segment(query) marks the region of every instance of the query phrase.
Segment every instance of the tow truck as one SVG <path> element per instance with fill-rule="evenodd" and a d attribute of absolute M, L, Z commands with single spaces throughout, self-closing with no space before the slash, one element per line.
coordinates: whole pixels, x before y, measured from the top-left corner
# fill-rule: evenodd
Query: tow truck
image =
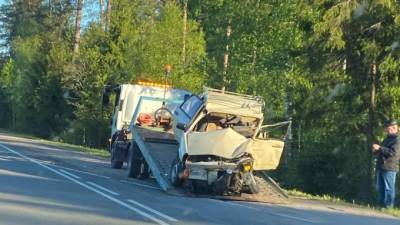
<path fill-rule="evenodd" d="M 183 102 L 184 98 L 192 94 L 188 92 L 180 89 L 173 89 L 167 84 L 163 84 L 145 81 L 140 81 L 136 84 L 124 84 L 104 87 L 102 100 L 103 102 L 103 106 L 108 106 L 110 102 L 110 98 L 112 95 L 115 99 L 111 128 L 111 136 L 109 140 L 109 150 L 111 154 L 111 158 L 110 163 L 112 168 L 121 169 L 124 163 L 128 162 L 129 149 L 130 149 L 132 141 L 132 133 L 129 129 L 134 111 L 141 104 L 140 101 L 141 97 L 149 97 L 162 98 L 169 102 L 168 108 L 173 105 L 178 105 Z M 135 164 L 141 168 L 142 173 L 135 176 L 132 174 L 127 174 L 132 177 L 139 177 L 144 178 L 148 177 L 148 167 L 142 156 L 138 156 L 138 160 Z M 153 115 L 145 115 L 143 114 L 138 118 L 141 123 L 151 123 L 155 120 Z M 144 107 L 149 111 L 154 111 L 162 106 L 157 102 L 149 102 Z M 158 116 L 158 119 L 169 119 Z M 164 121 L 160 121 L 159 122 L 164 123 Z"/>
<path fill-rule="evenodd" d="M 288 132 L 291 122 L 286 121 L 270 125 L 263 125 L 263 114 L 264 102 L 260 97 L 245 95 L 208 88 L 204 88 L 204 92 L 199 95 L 195 95 L 190 92 L 165 86 L 159 87 L 152 87 L 152 92 L 142 91 L 148 89 L 150 84 L 137 86 L 121 85 L 117 92 L 116 103 L 113 119 L 112 135 L 110 143 L 111 159 L 111 166 L 115 168 L 121 168 L 123 163 L 127 161 L 127 171 L 129 177 L 144 179 L 151 175 L 165 192 L 173 194 L 192 194 L 217 198 L 269 202 L 284 202 L 288 200 L 286 192 L 266 174 L 266 170 L 276 169 L 279 164 L 287 134 L 281 139 L 270 138 L 269 128 L 279 126 L 288 126 Z M 103 103 L 107 103 L 107 89 L 103 94 Z"/>

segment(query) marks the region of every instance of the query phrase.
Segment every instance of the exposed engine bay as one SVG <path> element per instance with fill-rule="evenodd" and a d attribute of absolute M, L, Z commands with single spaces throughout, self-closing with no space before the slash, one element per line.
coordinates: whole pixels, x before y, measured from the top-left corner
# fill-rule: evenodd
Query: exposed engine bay
<path fill-rule="evenodd" d="M 258 126 L 260 120 L 256 118 L 242 116 L 229 114 L 219 113 L 209 113 L 203 118 L 198 122 L 194 129 L 195 131 L 202 132 L 206 132 L 210 131 L 223 129 L 227 128 L 231 128 L 240 134 L 248 138 L 253 137 Z"/>
<path fill-rule="evenodd" d="M 188 155 L 185 161 L 185 166 L 187 177 L 190 181 L 189 184 L 194 192 L 210 192 L 215 195 L 237 195 L 243 192 L 250 193 L 257 193 L 259 189 L 253 175 L 253 166 L 254 160 L 251 154 L 247 151 L 251 138 L 255 136 L 260 120 L 256 118 L 242 116 L 222 113 L 209 113 L 198 121 L 193 130 L 187 137 L 187 151 Z"/>

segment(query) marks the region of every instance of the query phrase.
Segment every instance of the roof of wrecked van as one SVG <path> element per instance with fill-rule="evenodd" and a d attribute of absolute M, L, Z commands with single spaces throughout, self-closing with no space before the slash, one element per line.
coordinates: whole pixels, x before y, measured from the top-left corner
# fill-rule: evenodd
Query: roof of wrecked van
<path fill-rule="evenodd" d="M 204 87 L 204 91 L 203 96 L 205 101 L 206 109 L 210 112 L 214 112 L 225 113 L 234 115 L 249 116 L 249 117 L 262 118 L 263 116 L 263 110 L 264 102 L 262 98 L 258 96 L 247 95 L 231 92 L 214 89 L 208 87 Z"/>

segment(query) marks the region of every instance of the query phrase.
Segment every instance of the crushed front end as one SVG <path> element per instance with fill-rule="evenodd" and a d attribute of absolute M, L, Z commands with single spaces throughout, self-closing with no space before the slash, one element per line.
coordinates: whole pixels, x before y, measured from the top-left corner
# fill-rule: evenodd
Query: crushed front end
<path fill-rule="evenodd" d="M 211 155 L 205 156 L 194 156 L 188 157 L 185 164 L 186 166 L 186 174 L 188 179 L 192 181 L 191 184 L 194 192 L 210 192 L 215 195 L 238 195 L 243 192 L 252 193 L 258 193 L 258 188 L 253 176 L 253 160 L 251 156 L 245 153 L 243 156 L 233 159 L 228 159 Z"/>

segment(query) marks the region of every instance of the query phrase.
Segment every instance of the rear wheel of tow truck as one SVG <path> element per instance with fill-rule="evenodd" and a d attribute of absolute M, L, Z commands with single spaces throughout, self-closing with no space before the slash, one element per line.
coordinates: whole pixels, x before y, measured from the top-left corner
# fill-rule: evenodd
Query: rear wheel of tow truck
<path fill-rule="evenodd" d="M 140 159 L 139 157 L 140 151 L 135 143 L 134 143 L 130 145 L 130 146 L 128 154 L 127 167 L 128 177 L 136 178 L 139 176 L 140 172 Z"/>
<path fill-rule="evenodd" d="M 149 172 L 149 167 L 145 160 L 144 161 L 144 157 L 142 156 L 140 161 L 139 164 L 140 164 L 139 167 L 140 168 L 139 171 L 139 175 L 136 177 L 140 179 L 145 179 L 149 178 L 150 170 Z"/>
<path fill-rule="evenodd" d="M 183 168 L 181 163 L 179 157 L 176 157 L 172 163 L 171 165 L 170 172 L 170 180 L 173 186 L 178 187 L 182 185 L 183 181 L 179 176 L 180 173 L 182 172 Z"/>
<path fill-rule="evenodd" d="M 114 142 L 111 146 L 111 158 L 110 163 L 111 161 L 111 167 L 117 169 L 121 169 L 123 165 L 123 161 L 119 161 L 115 160 L 115 155 L 114 153 L 116 146 Z"/>

